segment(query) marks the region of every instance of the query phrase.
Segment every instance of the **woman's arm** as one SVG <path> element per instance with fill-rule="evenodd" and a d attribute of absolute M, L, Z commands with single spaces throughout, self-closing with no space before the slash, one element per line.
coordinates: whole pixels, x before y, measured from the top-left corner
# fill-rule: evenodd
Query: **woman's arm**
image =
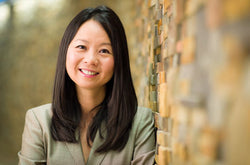
<path fill-rule="evenodd" d="M 143 108 L 145 109 L 141 109 L 138 115 L 141 115 L 138 127 L 136 133 L 136 139 L 133 158 L 131 165 L 150 165 L 154 164 L 155 149 L 156 145 L 155 136 L 154 119 L 152 111 L 149 109 Z"/>
<path fill-rule="evenodd" d="M 21 165 L 29 165 L 42 164 L 46 164 L 46 156 L 44 148 L 43 134 L 41 126 L 38 121 L 37 118 L 32 109 L 27 111 L 25 119 L 25 124 L 23 133 L 22 138 L 22 144 L 21 151 L 18 152 L 19 162 L 18 164 Z"/>

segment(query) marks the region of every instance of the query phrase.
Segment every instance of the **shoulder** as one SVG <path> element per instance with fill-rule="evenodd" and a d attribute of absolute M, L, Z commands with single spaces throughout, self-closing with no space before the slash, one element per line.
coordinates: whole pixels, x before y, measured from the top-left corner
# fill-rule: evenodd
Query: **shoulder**
<path fill-rule="evenodd" d="M 132 134 L 134 134 L 134 136 L 135 140 L 134 145 L 138 147 L 140 147 L 135 150 L 136 153 L 144 152 L 147 150 L 149 151 L 154 150 L 155 146 L 155 136 L 154 117 L 154 113 L 151 109 L 143 107 L 138 107 L 137 112 L 135 116 L 134 121 L 132 128 Z M 142 149 L 144 151 L 138 151 Z"/>
<path fill-rule="evenodd" d="M 152 115 L 152 110 L 151 109 L 146 107 L 139 106 L 138 105 L 137 112 L 145 114 Z"/>
<path fill-rule="evenodd" d="M 51 121 L 52 115 L 52 113 L 51 104 L 45 104 L 43 105 L 29 109 L 26 113 L 26 121 L 29 120 L 36 121 L 42 126 L 49 127 Z"/>
<path fill-rule="evenodd" d="M 40 106 L 29 109 L 26 113 L 26 115 L 34 114 L 35 116 L 39 116 L 40 118 L 52 116 L 52 112 L 51 105 L 49 102 L 49 104 L 45 104 Z"/>
<path fill-rule="evenodd" d="M 134 120 L 137 121 L 145 120 L 147 119 L 152 120 L 153 116 L 153 113 L 151 109 L 144 107 L 138 107 L 137 110 L 137 112 L 136 112 Z"/>
<path fill-rule="evenodd" d="M 138 131 L 138 129 L 142 129 L 149 126 L 149 127 L 153 127 L 152 126 L 154 122 L 153 111 L 151 109 L 144 107 L 139 107 L 138 106 L 137 111 L 135 115 L 133 123 L 133 127 Z"/>

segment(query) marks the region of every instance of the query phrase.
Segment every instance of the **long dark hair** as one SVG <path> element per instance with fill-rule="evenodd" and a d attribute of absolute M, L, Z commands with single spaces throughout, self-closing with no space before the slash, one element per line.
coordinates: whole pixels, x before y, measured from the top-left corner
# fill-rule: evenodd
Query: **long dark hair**
<path fill-rule="evenodd" d="M 79 142 L 79 138 L 76 137 L 82 115 L 80 105 L 78 100 L 74 82 L 69 77 L 66 70 L 66 56 L 68 47 L 81 25 L 88 20 L 92 19 L 100 23 L 108 35 L 110 39 L 114 56 L 114 73 L 112 78 L 106 85 L 106 95 L 102 103 L 98 107 L 99 109 L 88 129 L 87 138 L 88 145 L 90 146 L 90 140 L 93 141 L 98 130 L 102 138 L 104 138 L 104 143 L 97 148 L 96 152 L 106 152 L 110 150 L 122 150 L 127 142 L 132 125 L 133 119 L 137 110 L 137 99 L 132 80 L 129 61 L 129 56 L 127 42 L 125 32 L 122 24 L 119 18 L 112 9 L 105 6 L 101 6 L 94 8 L 88 8 L 81 11 L 70 23 L 66 29 L 60 45 L 57 65 L 54 85 L 52 105 L 53 117 L 52 115 L 51 133 L 54 140 L 75 143 Z M 103 133 L 101 130 L 101 126 L 104 121 L 107 135 L 104 137 Z"/>

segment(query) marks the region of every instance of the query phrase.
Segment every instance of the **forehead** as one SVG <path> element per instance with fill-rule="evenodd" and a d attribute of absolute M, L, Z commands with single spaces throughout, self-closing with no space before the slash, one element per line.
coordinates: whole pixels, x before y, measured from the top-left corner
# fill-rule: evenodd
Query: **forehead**
<path fill-rule="evenodd" d="M 81 39 L 95 41 L 106 41 L 110 42 L 110 41 L 109 37 L 107 33 L 100 23 L 92 19 L 90 19 L 81 25 L 76 34 L 73 40 Z"/>

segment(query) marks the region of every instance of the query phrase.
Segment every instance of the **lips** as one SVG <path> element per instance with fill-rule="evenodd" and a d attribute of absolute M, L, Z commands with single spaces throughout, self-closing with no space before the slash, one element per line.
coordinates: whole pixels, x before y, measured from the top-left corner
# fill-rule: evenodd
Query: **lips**
<path fill-rule="evenodd" d="M 89 76 L 94 76 L 100 74 L 97 72 L 83 69 L 79 69 L 84 75 Z"/>

